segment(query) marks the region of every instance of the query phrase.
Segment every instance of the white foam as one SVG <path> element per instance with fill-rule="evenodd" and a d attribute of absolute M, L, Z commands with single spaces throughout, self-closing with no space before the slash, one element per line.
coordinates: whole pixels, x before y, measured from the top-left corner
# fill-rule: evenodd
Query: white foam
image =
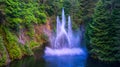
<path fill-rule="evenodd" d="M 50 56 L 55 56 L 68 55 L 80 55 L 84 54 L 84 51 L 82 49 L 78 48 L 64 48 L 58 49 L 54 49 L 47 47 L 46 47 L 45 51 L 45 55 Z"/>

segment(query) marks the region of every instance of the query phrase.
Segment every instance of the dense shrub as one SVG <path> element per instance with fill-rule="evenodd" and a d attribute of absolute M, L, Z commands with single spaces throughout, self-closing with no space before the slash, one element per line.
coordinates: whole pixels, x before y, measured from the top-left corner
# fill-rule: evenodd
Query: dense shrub
<path fill-rule="evenodd" d="M 22 57 L 22 53 L 19 47 L 17 39 L 19 39 L 14 35 L 16 34 L 12 34 L 9 30 L 5 29 L 6 37 L 6 44 L 5 44 L 8 52 L 11 59 L 12 60 L 16 59 L 20 59 Z"/>
<path fill-rule="evenodd" d="M 30 49 L 30 45 L 29 47 L 28 43 L 24 44 L 26 45 L 20 44 L 19 45 L 19 46 L 22 52 L 23 56 L 28 55 L 33 55 L 32 49 Z"/>
<path fill-rule="evenodd" d="M 26 50 L 23 44 L 19 44 L 20 50 L 21 48 L 22 56 L 26 55 Z"/>
<path fill-rule="evenodd" d="M 33 41 L 30 41 L 29 45 L 31 49 L 32 49 L 37 46 L 40 46 L 41 44 L 37 42 L 32 40 Z"/>
<path fill-rule="evenodd" d="M 33 55 L 33 54 L 32 50 L 28 44 L 27 42 L 25 46 L 24 44 L 25 51 L 27 56 L 28 55 Z"/>

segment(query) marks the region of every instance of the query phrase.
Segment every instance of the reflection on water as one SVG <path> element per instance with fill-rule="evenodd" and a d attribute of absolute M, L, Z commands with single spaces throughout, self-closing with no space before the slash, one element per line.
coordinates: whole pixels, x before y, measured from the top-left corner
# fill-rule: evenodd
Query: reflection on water
<path fill-rule="evenodd" d="M 50 57 L 45 57 L 46 63 L 46 67 L 86 67 L 84 66 L 85 64 L 85 58 L 82 56 L 76 55 L 78 56 L 50 56 L 52 57 L 48 56 Z"/>
<path fill-rule="evenodd" d="M 42 58 L 36 58 L 32 56 L 33 57 L 28 57 L 18 61 L 14 61 L 10 64 L 5 67 L 45 67 L 45 60 Z"/>
<path fill-rule="evenodd" d="M 4 67 L 119 67 L 119 64 L 111 64 L 105 63 L 91 59 L 92 58 L 87 59 L 87 61 L 84 60 L 86 59 L 81 56 L 62 56 L 58 57 L 53 56 L 49 57 L 36 57 L 38 58 L 32 57 L 28 57 L 18 61 L 15 61 L 10 64 Z"/>
<path fill-rule="evenodd" d="M 85 64 L 85 58 L 84 60 L 82 56 L 52 56 L 46 57 L 48 56 L 44 57 L 38 58 L 33 57 L 29 57 L 19 61 L 15 61 L 9 65 L 5 67 L 86 67 L 84 66 Z"/>

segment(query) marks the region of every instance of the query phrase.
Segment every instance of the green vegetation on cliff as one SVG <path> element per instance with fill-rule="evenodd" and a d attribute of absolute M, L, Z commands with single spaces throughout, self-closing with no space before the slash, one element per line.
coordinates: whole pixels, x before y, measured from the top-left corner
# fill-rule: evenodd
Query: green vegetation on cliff
<path fill-rule="evenodd" d="M 44 24 L 46 22 L 47 18 L 46 13 L 44 8 L 41 4 L 40 5 L 38 1 L 32 0 L 0 0 L 0 66 L 5 65 L 7 63 L 8 59 L 12 60 L 12 61 L 16 59 L 20 59 L 24 56 L 27 55 L 31 55 L 29 56 L 33 55 L 33 53 L 32 49 L 37 46 L 39 46 L 43 43 L 42 42 L 39 38 L 38 41 L 40 42 L 35 41 L 35 34 L 34 29 L 35 31 L 34 25 L 36 24 L 41 25 L 39 24 Z M 21 41 L 25 43 L 18 42 L 20 41 L 20 37 L 24 38 L 23 41 Z M 25 31 L 21 34 L 20 34 L 22 29 L 23 30 Z M 38 36 L 40 35 L 36 36 L 36 37 L 40 37 Z M 24 33 L 24 37 L 23 36 Z"/>
<path fill-rule="evenodd" d="M 32 1 L 20 0 L 6 0 L 5 3 L 5 7 L 6 21 L 7 22 L 6 25 L 7 26 L 11 29 L 15 31 L 19 31 L 21 26 L 25 26 L 28 25 L 35 23 L 33 24 L 37 23 L 35 24 L 40 23 L 45 23 L 46 21 L 46 13 L 45 15 L 44 10 L 40 10 L 43 9 L 39 7 L 43 7 L 39 5 L 37 1 L 31 0 Z"/>
<path fill-rule="evenodd" d="M 19 39 L 15 36 L 16 35 L 9 32 L 10 31 L 5 30 L 5 33 L 7 33 L 6 36 L 5 46 L 6 46 L 8 52 L 10 57 L 12 60 L 16 59 L 20 59 L 22 57 L 22 53 L 18 45 L 17 39 Z"/>

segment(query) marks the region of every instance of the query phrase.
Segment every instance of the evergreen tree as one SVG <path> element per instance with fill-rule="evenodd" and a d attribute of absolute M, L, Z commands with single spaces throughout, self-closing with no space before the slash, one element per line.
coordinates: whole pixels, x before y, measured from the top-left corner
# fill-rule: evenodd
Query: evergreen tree
<path fill-rule="evenodd" d="M 114 53 L 117 60 L 120 61 L 120 0 L 113 0 L 112 2 L 112 4 L 113 2 L 112 7 L 113 5 L 112 10 L 113 8 L 112 13 L 112 17 L 114 24 L 114 28 L 115 28 L 113 32 L 114 32 L 113 36 L 114 34 L 114 40 L 115 38 L 114 43 L 115 47 L 111 48 L 114 49 Z"/>
<path fill-rule="evenodd" d="M 115 30 L 113 25 L 114 23 L 112 21 L 111 15 L 112 13 L 111 8 L 112 10 L 111 4 L 111 0 L 107 1 L 108 0 L 104 1 L 106 0 L 99 0 L 99 3 L 98 1 L 97 5 L 95 9 L 95 12 L 93 16 L 93 21 L 89 24 L 88 35 L 90 39 L 89 41 L 90 43 L 90 52 L 92 56 L 92 57 L 105 61 L 117 61 L 115 56 L 114 52 L 116 52 L 116 49 L 113 47 L 117 47 L 114 45 L 114 34 L 113 36 L 114 32 L 113 31 Z"/>
<path fill-rule="evenodd" d="M 94 11 L 94 9 L 95 5 L 98 0 L 79 0 L 80 6 L 82 12 L 81 16 L 82 20 L 81 22 L 86 23 L 90 22 L 92 17 L 91 17 Z"/>

